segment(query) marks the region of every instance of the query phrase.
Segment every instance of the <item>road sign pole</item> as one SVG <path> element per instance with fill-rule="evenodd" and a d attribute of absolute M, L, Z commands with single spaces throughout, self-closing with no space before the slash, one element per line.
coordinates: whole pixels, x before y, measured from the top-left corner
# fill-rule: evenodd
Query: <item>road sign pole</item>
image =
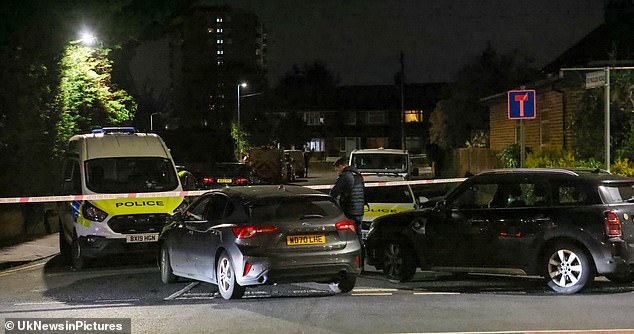
<path fill-rule="evenodd" d="M 605 128 L 605 165 L 606 165 L 605 169 L 610 173 L 610 67 L 605 67 L 605 76 L 606 77 L 605 84 Z"/>
<path fill-rule="evenodd" d="M 520 122 L 520 167 L 522 168 L 524 167 L 525 153 L 525 144 L 524 125 L 524 119 L 521 119 Z"/>

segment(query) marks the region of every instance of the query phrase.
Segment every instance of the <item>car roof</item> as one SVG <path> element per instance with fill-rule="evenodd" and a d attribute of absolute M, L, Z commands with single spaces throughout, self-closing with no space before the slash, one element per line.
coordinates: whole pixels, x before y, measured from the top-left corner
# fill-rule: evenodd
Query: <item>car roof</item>
<path fill-rule="evenodd" d="M 352 151 L 353 154 L 361 154 L 365 153 L 380 154 L 409 154 L 405 151 L 397 149 L 387 149 L 379 148 L 377 149 L 361 149 Z"/>
<path fill-rule="evenodd" d="M 268 198 L 284 198 L 302 196 L 316 196 L 330 198 L 330 196 L 320 191 L 305 187 L 290 185 L 257 185 L 253 186 L 235 187 L 224 188 L 218 191 L 228 194 L 233 197 L 237 197 L 246 203 L 259 199 Z"/>
<path fill-rule="evenodd" d="M 510 168 L 506 169 L 496 169 L 484 171 L 473 177 L 481 177 L 505 175 L 535 175 L 561 177 L 565 178 L 589 180 L 596 182 L 634 182 L 634 179 L 618 175 L 611 174 L 605 170 L 589 168 Z"/>

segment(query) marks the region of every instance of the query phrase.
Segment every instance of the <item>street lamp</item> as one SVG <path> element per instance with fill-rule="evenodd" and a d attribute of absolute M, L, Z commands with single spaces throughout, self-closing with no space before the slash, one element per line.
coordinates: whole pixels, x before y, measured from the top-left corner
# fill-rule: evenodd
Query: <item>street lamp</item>
<path fill-rule="evenodd" d="M 97 40 L 96 36 L 92 33 L 88 31 L 85 31 L 81 32 L 79 41 L 86 45 L 90 46 L 94 44 Z"/>
<path fill-rule="evenodd" d="M 239 130 L 240 128 L 240 87 L 245 88 L 247 87 L 247 83 L 245 82 L 243 82 L 237 85 L 237 124 Z"/>
<path fill-rule="evenodd" d="M 153 123 L 154 123 L 153 121 L 154 115 L 159 115 L 162 113 L 158 112 L 157 112 L 150 114 L 150 124 L 151 122 L 150 127 L 151 125 L 150 129 L 151 131 L 155 130 L 153 128 Z"/>

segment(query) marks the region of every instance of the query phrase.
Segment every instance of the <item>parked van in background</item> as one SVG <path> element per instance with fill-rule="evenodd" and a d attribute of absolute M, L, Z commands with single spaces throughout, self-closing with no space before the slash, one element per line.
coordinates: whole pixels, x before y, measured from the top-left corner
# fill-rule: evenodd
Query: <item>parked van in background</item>
<path fill-rule="evenodd" d="M 89 134 L 75 135 L 69 141 L 63 164 L 62 194 L 67 195 L 81 195 L 181 191 L 182 189 L 171 154 L 163 141 L 158 135 L 150 133 L 139 133 L 133 128 L 124 128 L 114 127 L 95 130 Z M 63 256 L 70 259 L 74 268 L 78 270 L 84 266 L 86 259 L 117 253 L 126 253 L 132 251 L 150 251 L 154 249 L 160 233 L 168 216 L 184 203 L 181 197 L 159 197 L 155 198 L 128 198 L 90 201 L 82 200 L 69 203 L 60 202 L 60 251 Z"/>
<path fill-rule="evenodd" d="M 382 175 L 398 175 L 407 181 L 418 176 L 418 169 L 412 169 L 409 155 L 406 150 L 387 149 L 379 148 L 377 149 L 367 149 L 355 150 L 351 152 L 349 160 L 349 165 L 354 166 L 363 174 Z"/>

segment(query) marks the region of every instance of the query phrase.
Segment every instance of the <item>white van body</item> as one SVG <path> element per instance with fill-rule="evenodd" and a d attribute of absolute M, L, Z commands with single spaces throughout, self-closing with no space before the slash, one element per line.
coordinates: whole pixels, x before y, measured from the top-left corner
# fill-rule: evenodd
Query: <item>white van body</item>
<path fill-rule="evenodd" d="M 406 180 L 410 180 L 410 164 L 408 152 L 403 150 L 377 148 L 379 149 L 365 149 L 355 150 L 351 152 L 349 160 L 349 165 L 357 168 L 362 174 L 378 175 L 397 175 Z"/>
<path fill-rule="evenodd" d="M 83 195 L 181 191 L 182 189 L 171 154 L 163 141 L 158 135 L 149 133 L 139 133 L 133 128 L 103 128 L 92 133 L 73 136 L 69 141 L 64 161 L 62 191 L 63 195 Z M 175 211 L 183 202 L 182 197 L 158 197 L 154 198 L 127 198 L 89 201 L 83 200 L 60 204 L 60 248 L 62 255 L 69 257 L 75 269 L 81 269 L 86 259 L 112 254 L 141 250 L 152 251 L 168 215 Z"/>

